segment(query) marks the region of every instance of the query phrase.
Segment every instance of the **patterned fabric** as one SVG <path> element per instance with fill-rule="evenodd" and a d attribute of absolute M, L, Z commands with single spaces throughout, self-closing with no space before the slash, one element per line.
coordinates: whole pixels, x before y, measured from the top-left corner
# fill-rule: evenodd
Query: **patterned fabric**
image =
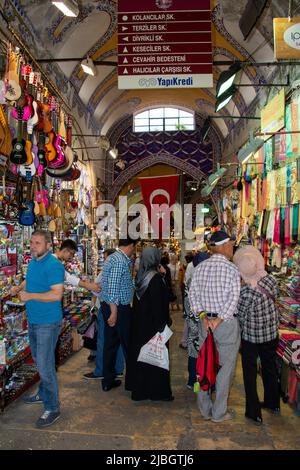
<path fill-rule="evenodd" d="M 102 283 L 101 300 L 107 303 L 127 305 L 131 303 L 133 298 L 134 286 L 131 273 L 131 261 L 120 249 L 107 258 L 106 262 L 105 262 L 102 274 Z"/>
<path fill-rule="evenodd" d="M 240 276 L 237 267 L 222 255 L 217 254 L 197 266 L 193 276 L 189 293 L 190 304 L 192 312 L 196 315 L 201 311 L 205 311 L 209 313 L 217 313 L 219 317 L 226 321 L 231 320 L 236 313 L 237 305 L 239 299 L 240 287 Z"/>
<path fill-rule="evenodd" d="M 292 131 L 292 119 L 291 108 L 291 104 L 288 104 L 286 108 L 286 123 L 285 128 L 288 132 Z M 293 155 L 293 143 L 292 134 L 286 134 L 286 153 L 288 157 L 294 156 Z"/>
<path fill-rule="evenodd" d="M 240 297 L 237 310 L 243 339 L 252 343 L 263 343 L 273 340 L 277 337 L 278 327 L 278 315 L 274 301 L 266 295 L 248 285 L 241 287 Z M 264 289 L 269 292 L 269 294 L 275 297 L 278 295 L 278 290 L 276 281 L 272 276 L 267 275 L 258 282 L 258 286 L 260 286 Z"/>

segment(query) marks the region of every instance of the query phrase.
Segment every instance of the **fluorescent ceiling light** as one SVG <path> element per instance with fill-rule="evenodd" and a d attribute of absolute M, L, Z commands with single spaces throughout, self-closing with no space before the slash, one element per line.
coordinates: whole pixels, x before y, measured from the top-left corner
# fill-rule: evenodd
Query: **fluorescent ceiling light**
<path fill-rule="evenodd" d="M 115 147 L 109 150 L 109 152 L 110 156 L 114 159 L 116 159 L 118 155 L 118 149 Z"/>
<path fill-rule="evenodd" d="M 240 64 L 234 63 L 228 70 L 221 73 L 216 87 L 216 98 L 219 98 L 233 85 L 238 73 L 242 70 Z"/>
<path fill-rule="evenodd" d="M 238 159 L 241 164 L 243 164 L 254 154 L 262 147 L 264 143 L 264 139 L 254 138 L 252 131 L 250 134 L 249 142 L 246 145 L 246 146 L 240 149 L 238 153 Z"/>
<path fill-rule="evenodd" d="M 84 72 L 92 76 L 95 76 L 96 74 L 96 69 L 94 65 L 93 60 L 90 58 L 88 57 L 81 62 L 81 66 Z"/>
<path fill-rule="evenodd" d="M 215 108 L 215 112 L 216 112 L 220 111 L 223 107 L 227 105 L 227 103 L 231 100 L 237 89 L 234 84 L 229 89 L 218 98 L 217 97 Z"/>
<path fill-rule="evenodd" d="M 52 1 L 52 4 L 56 6 L 65 16 L 72 17 L 77 17 L 79 13 L 79 9 L 77 3 L 71 0 L 64 0 L 62 1 Z"/>

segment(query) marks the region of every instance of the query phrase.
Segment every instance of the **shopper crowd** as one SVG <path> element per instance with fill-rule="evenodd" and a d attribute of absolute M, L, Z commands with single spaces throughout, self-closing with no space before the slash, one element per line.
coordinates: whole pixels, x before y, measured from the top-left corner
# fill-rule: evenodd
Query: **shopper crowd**
<path fill-rule="evenodd" d="M 37 422 L 38 427 L 49 426 L 60 417 L 60 410 L 54 353 L 62 318 L 61 302 L 64 281 L 82 285 L 94 291 L 96 301 L 98 331 L 95 371 L 83 375 L 86 380 L 102 380 L 102 391 L 108 392 L 122 384 L 121 378 L 125 372 L 125 389 L 131 393 L 131 399 L 135 401 L 150 400 L 172 401 L 174 397 L 171 390 L 169 369 L 156 366 L 138 360 L 141 349 L 158 333 L 162 334 L 166 327 L 171 327 L 170 307 L 179 309 L 182 304 L 185 319 L 182 338 L 179 346 L 188 351 L 188 388 L 193 389 L 197 379 L 197 357 L 206 340 L 208 332 L 212 331 L 219 358 L 219 368 L 214 386 L 215 394 L 202 389 L 197 391 L 197 404 L 202 418 L 217 423 L 232 419 L 235 415 L 227 406 L 239 349 L 241 353 L 246 401 L 245 417 L 257 425 L 262 425 L 262 409 L 266 408 L 273 413 L 280 413 L 278 382 L 275 362 L 278 323 L 275 301 L 278 292 L 275 279 L 264 270 L 264 260 L 259 251 L 251 246 L 240 248 L 234 253 L 234 242 L 222 229 L 211 233 L 197 254 L 185 256 L 185 266 L 180 263 L 177 256 L 162 255 L 156 247 L 149 246 L 143 249 L 135 263 L 131 262 L 137 241 L 130 239 L 119 240 L 118 250 L 107 250 L 103 269 L 96 282 L 87 284 L 66 274 L 61 261 L 72 257 L 77 249 L 76 243 L 66 240 L 55 257 L 51 255 L 49 233 L 41 231 L 34 232 L 31 239 L 32 262 L 30 262 L 26 279 L 15 291 L 26 304 L 31 348 L 41 379 L 39 389 L 35 395 L 24 397 L 25 403 L 43 403 L 44 412 Z M 260 360 L 264 390 L 264 399 L 260 403 L 256 387 L 258 358 Z"/>

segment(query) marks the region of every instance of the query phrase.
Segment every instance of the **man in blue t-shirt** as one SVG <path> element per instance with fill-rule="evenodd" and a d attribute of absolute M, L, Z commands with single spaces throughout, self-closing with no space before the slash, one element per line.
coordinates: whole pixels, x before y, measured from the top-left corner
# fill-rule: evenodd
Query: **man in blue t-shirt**
<path fill-rule="evenodd" d="M 54 423 L 60 416 L 58 388 L 55 366 L 55 347 L 60 331 L 62 320 L 62 308 L 61 301 L 63 294 L 65 270 L 61 262 L 50 253 L 51 243 L 51 236 L 49 232 L 38 230 L 32 234 L 30 245 L 31 253 L 33 258 L 29 264 L 26 279 L 13 293 L 19 292 L 20 301 L 26 302 L 26 309 L 28 320 L 28 329 L 31 352 L 40 376 L 40 384 L 38 392 L 34 395 L 25 397 L 24 401 L 30 404 L 43 403 L 45 411 L 36 423 L 37 427 L 45 427 Z"/>

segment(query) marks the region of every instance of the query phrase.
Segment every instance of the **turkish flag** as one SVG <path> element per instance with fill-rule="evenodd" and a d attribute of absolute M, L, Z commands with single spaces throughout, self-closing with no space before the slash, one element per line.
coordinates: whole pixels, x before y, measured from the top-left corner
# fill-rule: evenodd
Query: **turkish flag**
<path fill-rule="evenodd" d="M 139 178 L 139 181 L 144 202 L 148 212 L 148 217 L 153 230 L 153 234 L 152 238 L 161 240 L 163 235 L 165 239 L 170 237 L 169 223 L 170 219 L 170 208 L 175 204 L 178 187 L 178 175 L 173 175 L 171 176 L 149 177 L 143 177 Z"/>

